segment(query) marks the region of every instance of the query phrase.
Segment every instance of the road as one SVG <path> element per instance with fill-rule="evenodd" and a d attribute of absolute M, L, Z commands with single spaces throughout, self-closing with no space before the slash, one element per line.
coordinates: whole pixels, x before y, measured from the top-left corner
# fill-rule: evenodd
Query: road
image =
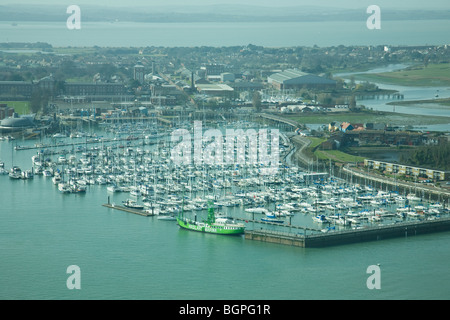
<path fill-rule="evenodd" d="M 304 137 L 297 135 L 291 138 L 291 140 L 295 145 L 299 147 L 295 153 L 294 157 L 304 163 L 308 165 L 312 163 L 313 159 L 309 158 L 304 152 L 309 146 L 311 144 L 311 140 L 305 137 Z"/>
<path fill-rule="evenodd" d="M 450 199 L 450 191 L 445 189 L 427 185 L 422 185 L 415 183 L 406 181 L 396 180 L 389 177 L 383 176 L 361 170 L 347 165 L 343 167 L 343 170 L 361 178 L 367 178 L 373 181 L 400 187 L 402 188 L 414 190 L 416 192 L 430 194 L 430 193 L 445 198 Z"/>

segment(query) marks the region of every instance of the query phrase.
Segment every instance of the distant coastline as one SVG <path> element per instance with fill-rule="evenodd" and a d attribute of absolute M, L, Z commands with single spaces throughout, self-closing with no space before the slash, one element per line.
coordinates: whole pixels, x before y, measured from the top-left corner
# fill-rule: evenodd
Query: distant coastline
<path fill-rule="evenodd" d="M 317 46 L 321 47 L 342 46 L 375 46 L 379 45 L 402 46 L 442 45 L 448 44 L 448 30 L 450 30 L 450 20 L 423 20 L 419 23 L 414 20 L 383 21 L 382 30 L 369 30 L 366 26 L 367 17 L 363 15 L 358 19 L 352 19 L 337 22 L 333 21 L 316 22 L 299 20 L 294 22 L 195 22 L 150 23 L 136 22 L 91 22 L 83 12 L 81 30 L 69 30 L 66 26 L 67 16 L 62 16 L 58 22 L 40 21 L 33 22 L 20 20 L 15 20 L 18 26 L 12 27 L 10 22 L 0 21 L 0 29 L 6 32 L 0 32 L 0 43 L 17 42 L 46 42 L 55 47 L 145 47 L 150 46 L 173 47 L 199 47 L 203 46 L 216 47 L 241 46 L 250 44 L 274 48 L 282 47 Z"/>
<path fill-rule="evenodd" d="M 135 22 L 168 23 L 231 22 L 305 22 L 322 21 L 326 22 L 333 21 L 365 21 L 368 16 L 364 4 L 359 8 L 349 9 L 307 6 L 277 7 L 272 7 L 241 5 L 176 6 L 122 7 L 105 7 L 89 5 L 82 6 L 83 21 L 94 22 Z M 47 5 L 2 5 L 0 9 L 0 21 L 14 21 L 57 22 L 67 20 L 66 6 L 62 5 L 51 6 Z M 450 9 L 436 10 L 399 10 L 383 8 L 383 21 L 402 20 L 450 20 Z"/>

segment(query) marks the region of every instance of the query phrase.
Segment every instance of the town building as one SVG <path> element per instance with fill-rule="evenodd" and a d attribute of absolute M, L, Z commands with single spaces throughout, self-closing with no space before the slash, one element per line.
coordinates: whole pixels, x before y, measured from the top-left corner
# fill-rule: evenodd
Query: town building
<path fill-rule="evenodd" d="M 125 87 L 123 83 L 66 83 L 64 87 L 64 91 L 65 95 L 74 96 L 80 96 L 102 98 L 106 99 L 112 96 L 120 96 L 128 94 Z"/>
<path fill-rule="evenodd" d="M 302 88 L 329 89 L 336 87 L 336 81 L 315 75 L 306 73 L 295 69 L 288 69 L 288 70 L 270 75 L 268 78 L 268 83 L 278 90 L 293 89 L 298 90 Z"/>
<path fill-rule="evenodd" d="M 0 81 L 0 96 L 7 99 L 9 98 L 13 98 L 22 97 L 27 98 L 31 97 L 33 90 L 33 83 L 30 81 Z"/>
<path fill-rule="evenodd" d="M 135 65 L 134 68 L 134 75 L 133 79 L 139 81 L 140 84 L 143 84 L 144 82 L 145 71 L 145 67 L 142 65 Z"/>
<path fill-rule="evenodd" d="M 430 169 L 392 163 L 373 160 L 365 159 L 364 163 L 365 167 L 382 171 L 389 173 L 402 175 L 406 175 L 426 178 L 438 181 L 443 181 L 448 180 L 449 176 L 449 172 L 445 171 Z"/>
<path fill-rule="evenodd" d="M 222 72 L 223 74 L 225 71 L 225 65 L 223 64 L 208 64 L 206 65 L 201 67 L 201 70 L 204 70 L 205 76 L 220 76 Z"/>
<path fill-rule="evenodd" d="M 235 80 L 235 75 L 233 73 L 229 73 L 225 72 L 226 73 L 221 73 L 220 76 L 222 82 L 234 82 Z"/>
<path fill-rule="evenodd" d="M 200 84 L 196 83 L 197 92 L 210 96 L 230 97 L 233 95 L 234 89 L 231 87 L 225 84 Z"/>
<path fill-rule="evenodd" d="M 13 116 L 15 110 L 13 109 L 15 108 L 11 108 L 6 104 L 0 104 L 0 120 Z"/>
<path fill-rule="evenodd" d="M 56 80 L 51 75 L 34 82 L 18 81 L 0 81 L 0 96 L 4 99 L 10 98 L 14 99 L 21 98 L 30 99 L 34 91 L 46 91 L 53 95 L 61 94 L 63 99 L 68 96 L 72 96 L 73 99 L 78 99 L 77 97 L 82 100 L 89 100 L 95 97 L 97 99 L 102 98 L 110 101 L 112 97 L 115 97 L 127 95 L 127 91 L 125 85 L 119 82 L 109 83 L 104 82 L 90 83 L 79 83 L 65 82 L 60 92 L 55 92 L 56 84 Z"/>

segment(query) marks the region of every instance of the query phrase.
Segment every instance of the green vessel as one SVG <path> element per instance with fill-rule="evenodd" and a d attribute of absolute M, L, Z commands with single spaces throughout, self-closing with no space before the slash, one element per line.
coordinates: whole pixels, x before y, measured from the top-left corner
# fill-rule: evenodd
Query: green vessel
<path fill-rule="evenodd" d="M 209 207 L 208 211 L 208 215 L 206 221 L 202 222 L 195 221 L 184 217 L 183 211 L 177 218 L 178 225 L 182 228 L 194 231 L 202 232 L 207 233 L 227 235 L 239 235 L 244 233 L 245 229 L 244 224 L 236 223 L 228 218 L 216 218 L 214 214 L 214 209 Z"/>

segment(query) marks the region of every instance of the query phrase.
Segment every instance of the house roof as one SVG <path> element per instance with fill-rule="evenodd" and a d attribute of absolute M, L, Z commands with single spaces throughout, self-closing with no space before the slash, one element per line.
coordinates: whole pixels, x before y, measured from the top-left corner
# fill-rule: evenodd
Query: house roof
<path fill-rule="evenodd" d="M 353 128 L 353 127 L 350 123 L 346 122 L 344 122 L 341 124 L 341 128 L 344 129 L 348 129 L 349 127 Z"/>

